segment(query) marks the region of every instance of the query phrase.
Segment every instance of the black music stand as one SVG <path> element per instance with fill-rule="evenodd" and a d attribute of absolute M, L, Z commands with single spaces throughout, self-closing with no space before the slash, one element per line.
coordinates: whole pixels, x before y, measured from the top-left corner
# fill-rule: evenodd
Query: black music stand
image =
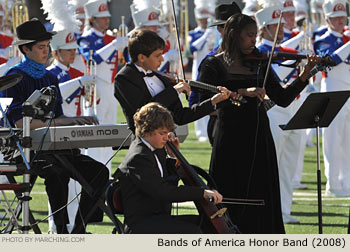
<path fill-rule="evenodd" d="M 316 128 L 317 132 L 317 183 L 318 205 L 318 213 L 319 229 L 319 233 L 322 234 L 322 209 L 321 186 L 320 156 L 320 138 L 319 129 L 323 127 L 328 127 L 350 96 L 350 91 L 338 91 L 334 92 L 313 93 L 309 95 L 305 101 L 290 121 L 285 125 L 279 125 L 282 130 L 304 129 L 311 128 Z M 350 221 L 350 215 L 349 218 Z"/>

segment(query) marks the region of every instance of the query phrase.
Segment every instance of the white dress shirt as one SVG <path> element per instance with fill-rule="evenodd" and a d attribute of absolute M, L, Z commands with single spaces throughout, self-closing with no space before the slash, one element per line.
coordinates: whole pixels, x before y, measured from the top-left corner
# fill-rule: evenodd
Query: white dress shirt
<path fill-rule="evenodd" d="M 150 93 L 152 97 L 156 96 L 158 93 L 162 92 L 165 88 L 165 87 L 162 81 L 155 75 L 151 77 L 144 77 L 144 80 Z M 153 71 L 146 71 L 141 67 L 135 64 L 136 68 L 141 72 L 145 74 L 151 73 Z"/>
<path fill-rule="evenodd" d="M 154 152 L 156 149 L 149 143 L 144 139 L 142 138 L 140 138 L 143 143 L 152 151 L 154 156 L 155 156 L 158 166 L 159 169 L 161 174 L 161 177 L 163 177 L 163 169 L 161 164 L 157 156 Z"/>

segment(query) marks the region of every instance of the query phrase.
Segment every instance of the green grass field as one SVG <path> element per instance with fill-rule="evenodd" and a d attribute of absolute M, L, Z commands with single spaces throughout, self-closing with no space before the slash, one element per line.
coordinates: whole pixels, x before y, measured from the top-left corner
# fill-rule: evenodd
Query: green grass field
<path fill-rule="evenodd" d="M 306 149 L 302 182 L 309 187 L 305 190 L 298 190 L 294 191 L 292 211 L 292 215 L 300 219 L 300 224 L 290 225 L 292 224 L 285 225 L 286 232 L 290 234 L 318 234 L 318 213 L 316 187 L 317 189 L 316 174 L 316 147 Z M 330 234 L 344 234 L 347 232 L 348 218 L 350 203 L 350 198 L 342 198 L 328 197 L 323 195 L 322 199 L 323 217 L 323 233 Z M 189 131 L 190 133 L 185 142 L 181 146 L 181 152 L 187 159 L 191 163 L 208 170 L 210 158 L 211 150 L 209 143 L 201 143 L 196 141 L 194 134 L 194 129 L 193 124 L 189 124 Z M 44 184 L 42 179 L 38 179 L 34 187 L 31 195 L 33 199 L 30 202 L 30 207 L 36 220 L 42 220 L 47 216 L 48 202 L 45 191 Z M 113 226 L 109 218 L 105 216 L 103 223 L 88 225 L 87 231 L 100 234 L 111 234 Z M 113 160 L 113 171 L 118 167 L 127 150 L 123 150 L 117 154 Z M 191 204 L 184 204 L 179 206 L 179 213 L 197 213 Z M 44 221 L 38 225 L 43 233 L 48 233 L 48 222 Z M 325 184 L 326 178 L 322 174 L 322 189 L 324 195 Z M 13 198 L 13 193 L 8 191 L 6 194 L 9 199 Z M 4 213 L 3 209 L 0 205 L 0 213 Z M 0 198 L 3 202 L 3 194 Z"/>

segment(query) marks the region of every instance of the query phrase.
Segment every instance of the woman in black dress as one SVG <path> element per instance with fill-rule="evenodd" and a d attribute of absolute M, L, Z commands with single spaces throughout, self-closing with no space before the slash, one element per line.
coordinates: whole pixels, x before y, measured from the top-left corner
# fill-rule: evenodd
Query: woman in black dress
<path fill-rule="evenodd" d="M 246 99 L 247 103 L 239 107 L 233 105 L 228 101 L 223 102 L 217 107 L 218 111 L 217 129 L 214 141 L 210 167 L 210 172 L 214 179 L 220 192 L 226 197 L 249 199 L 264 199 L 265 206 L 227 205 L 231 219 L 239 228 L 242 233 L 285 233 L 284 226 L 282 220 L 278 170 L 275 146 L 270 130 L 269 121 L 264 107 L 261 103 L 266 93 L 278 106 L 287 107 L 303 89 L 308 84 L 307 75 L 314 65 L 320 62 L 320 58 L 316 56 L 310 56 L 304 70 L 294 82 L 286 88 L 282 88 L 276 80 L 272 71 L 268 76 L 266 87 L 262 88 L 267 66 L 267 60 L 246 61 L 246 55 L 260 55 L 255 46 L 257 33 L 257 27 L 255 21 L 248 16 L 241 14 L 235 14 L 226 22 L 223 39 L 219 54 L 208 58 L 203 62 L 200 72 L 200 81 L 226 87 L 232 91 L 236 91 Z M 211 96 L 208 92 L 201 95 L 201 101 Z"/>

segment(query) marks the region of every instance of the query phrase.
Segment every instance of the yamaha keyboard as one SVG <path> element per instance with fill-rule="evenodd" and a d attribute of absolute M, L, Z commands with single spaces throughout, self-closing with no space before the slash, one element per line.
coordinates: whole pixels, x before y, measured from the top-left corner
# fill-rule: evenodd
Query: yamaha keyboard
<path fill-rule="evenodd" d="M 117 147 L 121 146 L 122 142 L 126 139 L 130 132 L 126 124 L 118 124 L 112 125 L 97 125 L 75 126 L 68 126 L 50 127 L 43 143 L 41 150 L 57 150 L 81 148 L 108 147 Z M 32 145 L 32 150 L 37 150 L 46 129 L 47 128 L 40 128 L 31 131 Z M 188 134 L 188 129 L 186 125 L 176 127 L 176 133 L 179 138 L 180 142 L 183 142 L 186 138 Z M 122 147 L 129 147 L 131 138 L 130 137 Z"/>

